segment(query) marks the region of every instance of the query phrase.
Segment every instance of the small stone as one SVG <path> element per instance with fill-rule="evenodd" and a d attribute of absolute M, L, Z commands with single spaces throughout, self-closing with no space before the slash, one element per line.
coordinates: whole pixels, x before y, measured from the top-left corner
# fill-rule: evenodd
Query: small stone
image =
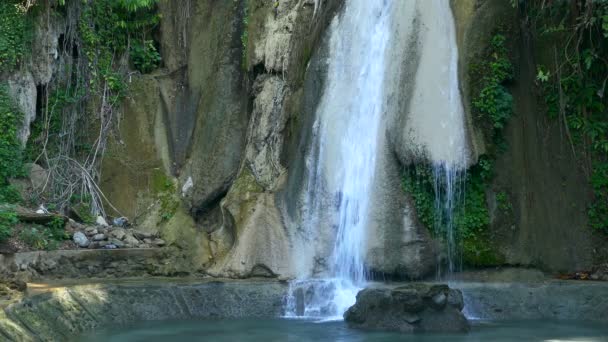
<path fill-rule="evenodd" d="M 108 241 L 99 241 L 98 244 L 100 248 L 104 248 L 106 246 L 110 244 Z"/>
<path fill-rule="evenodd" d="M 162 247 L 166 245 L 166 242 L 164 240 L 160 239 L 155 239 L 152 243 L 158 247 Z"/>
<path fill-rule="evenodd" d="M 126 234 L 124 229 L 120 228 L 116 228 L 110 232 L 110 236 L 111 236 L 119 240 L 123 240 L 124 239 Z"/>
<path fill-rule="evenodd" d="M 137 247 L 140 243 L 134 236 L 128 233 L 127 233 L 123 240 L 125 244 L 131 247 Z"/>
<path fill-rule="evenodd" d="M 105 226 L 103 227 L 109 226 L 107 222 L 102 216 L 98 216 L 96 219 L 96 224 L 100 226 Z"/>
<path fill-rule="evenodd" d="M 75 234 L 74 232 L 73 240 L 79 247 L 84 248 L 88 247 L 90 244 L 90 242 L 84 233 L 80 232 L 76 232 Z"/>
<path fill-rule="evenodd" d="M 116 249 L 117 247 L 116 245 L 112 244 L 108 244 L 102 247 L 105 249 Z"/>
<path fill-rule="evenodd" d="M 110 238 L 112 239 L 109 239 L 110 244 L 114 245 L 118 248 L 123 248 L 125 245 L 125 243 L 121 241 L 120 240 L 115 238 Z"/>
<path fill-rule="evenodd" d="M 144 237 L 143 242 L 147 244 L 152 244 L 152 240 L 149 238 L 145 238 Z"/>
<path fill-rule="evenodd" d="M 85 231 L 86 235 L 90 236 L 94 236 L 94 235 L 98 234 L 98 230 L 96 228 L 92 227 L 88 227 L 84 229 L 86 230 Z"/>
<path fill-rule="evenodd" d="M 148 232 L 144 232 L 136 230 L 133 230 L 133 235 L 140 240 L 149 239 L 153 238 L 153 234 Z"/>
<path fill-rule="evenodd" d="M 129 220 L 125 217 L 121 217 L 119 218 L 115 218 L 113 221 L 113 225 L 116 226 L 120 227 L 124 227 L 127 225 L 128 221 Z"/>
<path fill-rule="evenodd" d="M 94 235 L 92 239 L 94 240 L 92 241 L 102 241 L 106 239 L 106 236 L 103 234 L 97 234 L 95 235 Z"/>
<path fill-rule="evenodd" d="M 95 249 L 99 248 L 99 242 L 91 242 L 88 247 L 90 249 Z"/>

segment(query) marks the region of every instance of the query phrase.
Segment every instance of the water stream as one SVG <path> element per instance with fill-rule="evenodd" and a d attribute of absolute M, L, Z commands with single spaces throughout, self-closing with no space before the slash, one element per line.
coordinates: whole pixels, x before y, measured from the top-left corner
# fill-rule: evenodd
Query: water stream
<path fill-rule="evenodd" d="M 354 304 L 356 292 L 366 284 L 365 244 L 376 169 L 377 155 L 386 130 L 387 118 L 396 107 L 390 105 L 395 95 L 400 96 L 394 76 L 407 71 L 393 58 L 404 59 L 399 54 L 404 47 L 403 37 L 417 37 L 418 45 L 413 47 L 420 58 L 415 75 L 412 98 L 407 115 L 409 138 L 413 150 L 420 150 L 435 167 L 437 176 L 446 178 L 442 184 L 451 185 L 466 162 L 463 112 L 458 84 L 458 55 L 453 18 L 448 0 L 371 1 L 367 0 L 347 0 L 342 13 L 332 21 L 328 66 L 328 75 L 323 94 L 317 109 L 313 130 L 313 145 L 307 160 L 308 178 L 305 205 L 308 209 L 305 224 L 311 232 L 321 226 L 321 220 L 330 220 L 334 241 L 331 255 L 327 260 L 328 272 L 319 279 L 303 279 L 293 282 L 287 308 L 288 316 L 340 318 L 347 308 Z M 453 206 L 454 194 L 448 186 L 439 206 L 447 206 L 448 214 Z M 421 20 L 422 27 L 412 24 Z"/>

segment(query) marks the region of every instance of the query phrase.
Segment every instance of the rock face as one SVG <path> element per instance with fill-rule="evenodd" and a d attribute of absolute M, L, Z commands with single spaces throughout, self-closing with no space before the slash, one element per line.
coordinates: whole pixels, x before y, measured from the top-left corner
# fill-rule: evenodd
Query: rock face
<path fill-rule="evenodd" d="M 426 332 L 466 332 L 470 329 L 468 322 L 461 311 L 464 306 L 461 291 L 451 289 L 446 285 L 435 285 L 416 283 L 392 289 L 384 288 L 370 288 L 362 290 L 357 296 L 356 304 L 345 313 L 344 317 L 349 326 L 355 328 L 375 330 L 396 331 L 405 333 Z"/>

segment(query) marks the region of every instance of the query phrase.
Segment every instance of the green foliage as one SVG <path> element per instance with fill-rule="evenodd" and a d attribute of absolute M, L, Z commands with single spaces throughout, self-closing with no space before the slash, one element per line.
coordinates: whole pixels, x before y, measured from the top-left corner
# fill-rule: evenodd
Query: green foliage
<path fill-rule="evenodd" d="M 594 202 L 590 206 L 588 213 L 590 221 L 590 225 L 594 228 L 608 233 L 608 163 L 599 163 L 595 165 L 591 179 L 591 184 L 596 197 Z"/>
<path fill-rule="evenodd" d="M 58 151 L 58 146 L 62 141 L 62 129 L 64 112 L 77 105 L 85 96 L 85 90 L 82 88 L 78 91 L 71 87 L 56 87 L 48 97 L 48 107 L 46 113 L 48 117 L 39 119 L 33 122 L 29 138 L 25 150 L 25 159 L 29 161 L 36 161 L 42 152 L 44 146 L 50 155 L 55 155 Z M 80 152 L 81 145 L 75 145 L 76 152 Z M 46 147 L 44 143 L 46 139 Z"/>
<path fill-rule="evenodd" d="M 12 210 L 0 209 L 0 242 L 4 241 L 12 236 L 13 227 L 19 222 L 16 213 Z"/>
<path fill-rule="evenodd" d="M 140 44 L 138 43 L 131 46 L 130 55 L 136 69 L 143 73 L 148 73 L 158 68 L 161 61 L 161 57 L 156 48 L 153 41 L 147 40 Z"/>
<path fill-rule="evenodd" d="M 498 209 L 499 209 L 505 213 L 509 213 L 512 209 L 512 205 L 510 201 L 507 193 L 503 191 L 496 193 L 496 200 Z"/>
<path fill-rule="evenodd" d="M 130 12 L 134 12 L 143 9 L 149 9 L 154 6 L 157 2 L 159 0 L 118 0 L 117 2 L 119 6 L 126 10 Z"/>
<path fill-rule="evenodd" d="M 410 167 L 405 173 L 403 179 L 403 186 L 406 192 L 412 196 L 414 206 L 420 222 L 430 230 L 433 236 L 441 238 L 445 233 L 451 223 L 455 236 L 456 243 L 459 247 L 462 260 L 465 265 L 477 267 L 498 265 L 504 262 L 503 258 L 497 253 L 489 235 L 488 229 L 490 222 L 489 214 L 486 202 L 486 189 L 493 177 L 492 162 L 484 157 L 466 173 L 464 184 L 457 182 L 454 192 L 464 194 L 456 200 L 456 204 L 453 210 L 453 221 L 449 222 L 449 213 L 438 212 L 439 208 L 435 204 L 439 195 L 436 191 L 443 192 L 446 186 L 437 180 L 431 167 L 425 166 Z"/>
<path fill-rule="evenodd" d="M 473 104 L 477 112 L 477 118 L 484 122 L 485 126 L 490 126 L 492 134 L 503 129 L 506 123 L 512 115 L 513 100 L 512 96 L 505 86 L 505 83 L 513 78 L 513 67 L 508 57 L 507 50 L 505 45 L 506 39 L 505 35 L 497 34 L 492 39 L 487 59 L 473 69 L 482 75 L 480 83 L 477 87 L 481 89 L 478 96 L 474 99 Z"/>
<path fill-rule="evenodd" d="M 55 218 L 45 226 L 38 225 L 25 227 L 19 234 L 19 239 L 34 249 L 45 250 L 56 250 L 61 242 L 70 238 L 68 233 L 64 229 L 65 222 L 63 218 Z"/>
<path fill-rule="evenodd" d="M 14 203 L 20 200 L 18 193 L 14 188 L 9 185 L 8 179 L 24 175 L 21 146 L 17 136 L 17 130 L 22 121 L 22 114 L 12 100 L 10 96 L 6 85 L 0 85 L 0 203 Z"/>
<path fill-rule="evenodd" d="M 404 178 L 404 188 L 412 197 L 419 218 L 422 224 L 429 228 L 434 236 L 442 237 L 451 225 L 454 234 L 455 242 L 464 265 L 476 267 L 486 267 L 504 264 L 504 258 L 497 250 L 490 231 L 490 217 L 486 197 L 486 193 L 494 178 L 494 161 L 497 155 L 506 149 L 502 133 L 513 112 L 513 98 L 506 85 L 513 77 L 513 66 L 510 61 L 506 45 L 507 39 L 504 34 L 496 34 L 488 44 L 489 48 L 480 57 L 479 62 L 471 66 L 472 93 L 476 95 L 473 101 L 473 108 L 477 125 L 482 128 L 489 148 L 486 155 L 480 157 L 477 163 L 461 176 L 465 180 L 451 185 L 453 193 L 461 195 L 455 201 L 454 207 L 450 212 L 440 212 L 449 210 L 436 205 L 437 199 L 445 195 L 446 185 L 437 180 L 430 167 L 420 166 L 409 169 Z M 499 194 L 502 208 L 508 205 L 501 200 L 506 200 L 506 194 Z"/>
<path fill-rule="evenodd" d="M 132 63 L 140 70 L 150 71 L 159 66 L 160 57 L 152 41 L 145 39 L 160 21 L 160 16 L 153 8 L 155 0 L 99 0 L 87 2 L 80 19 L 79 31 L 83 44 L 82 48 L 87 58 L 92 76 L 90 82 L 92 87 L 101 87 L 106 86 L 113 92 L 113 99 L 109 102 L 116 103 L 125 94 L 127 86 L 117 64 L 121 55 L 131 51 Z M 132 40 L 136 41 L 128 50 Z"/>
<path fill-rule="evenodd" d="M 529 7 L 528 14 L 542 38 L 557 32 L 559 39 L 555 39 L 556 65 L 552 65 L 553 77 L 540 80 L 540 85 L 547 107 L 549 118 L 559 118 L 559 123 L 563 124 L 570 144 L 578 150 L 577 155 L 581 160 L 581 164 L 587 171 L 591 175 L 589 179 L 595 198 L 588 209 L 589 224 L 594 228 L 608 233 L 608 171 L 608 97 L 606 93 L 608 66 L 605 56 L 608 56 L 608 1 L 576 1 L 578 10 L 574 12 L 567 2 L 557 2 L 546 6 L 534 0 Z"/>
<path fill-rule="evenodd" d="M 4 0 L 0 2 L 0 70 L 8 70 L 17 66 L 23 59 L 27 53 L 32 36 L 32 28 L 31 21 L 27 14 L 20 10 L 19 6 L 19 1 L 13 0 Z"/>

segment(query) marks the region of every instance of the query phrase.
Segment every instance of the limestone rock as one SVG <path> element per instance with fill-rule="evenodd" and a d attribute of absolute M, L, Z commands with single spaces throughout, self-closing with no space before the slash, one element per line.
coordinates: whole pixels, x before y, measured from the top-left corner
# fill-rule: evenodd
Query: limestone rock
<path fill-rule="evenodd" d="M 130 247 L 137 247 L 140 243 L 141 242 L 132 235 L 133 234 L 127 233 L 123 240 L 126 245 Z"/>
<path fill-rule="evenodd" d="M 375 330 L 396 331 L 405 333 L 428 332 L 466 332 L 470 329 L 468 322 L 461 311 L 462 307 L 461 302 L 457 301 L 459 290 L 450 290 L 447 285 L 414 283 L 394 289 L 384 288 L 370 288 L 360 291 L 357 296 L 356 304 L 347 310 L 344 317 L 349 326 L 355 328 Z"/>
<path fill-rule="evenodd" d="M 98 234 L 98 230 L 94 227 L 86 227 L 84 231 L 87 236 L 93 236 Z"/>
<path fill-rule="evenodd" d="M 124 229 L 122 228 L 115 228 L 110 232 L 110 236 L 111 236 L 119 240 L 123 240 L 125 237 L 126 233 Z"/>
<path fill-rule="evenodd" d="M 164 240 L 160 239 L 156 239 L 151 242 L 158 247 L 162 247 L 166 245 L 166 242 Z"/>
<path fill-rule="evenodd" d="M 213 275 L 242 278 L 253 276 L 273 277 L 282 276 L 287 277 L 291 276 L 290 257 L 289 239 L 281 220 L 281 215 L 275 204 L 274 194 L 261 193 L 257 194 L 249 194 L 250 199 L 246 201 L 241 198 L 228 195 L 223 205 L 228 214 L 235 223 L 236 235 L 234 245 L 228 254 L 208 271 Z M 247 196 L 242 192 L 240 196 Z"/>
<path fill-rule="evenodd" d="M 80 247 L 85 248 L 89 246 L 90 242 L 84 233 L 80 232 L 76 232 L 73 236 L 73 241 Z"/>
<path fill-rule="evenodd" d="M 286 112 L 283 104 L 288 92 L 286 82 L 278 76 L 262 75 L 256 79 L 253 88 L 255 96 L 252 115 L 248 131 L 246 154 L 247 163 L 259 184 L 266 189 L 272 188 L 280 175 L 287 171 L 281 164 L 281 154 L 283 146 L 285 126 L 290 115 Z"/>
<path fill-rule="evenodd" d="M 102 241 L 106 239 L 106 236 L 103 234 L 95 234 L 92 239 L 94 241 Z"/>
<path fill-rule="evenodd" d="M 108 225 L 107 221 L 101 216 L 98 216 L 96 219 L 96 224 L 103 227 L 107 227 Z"/>

